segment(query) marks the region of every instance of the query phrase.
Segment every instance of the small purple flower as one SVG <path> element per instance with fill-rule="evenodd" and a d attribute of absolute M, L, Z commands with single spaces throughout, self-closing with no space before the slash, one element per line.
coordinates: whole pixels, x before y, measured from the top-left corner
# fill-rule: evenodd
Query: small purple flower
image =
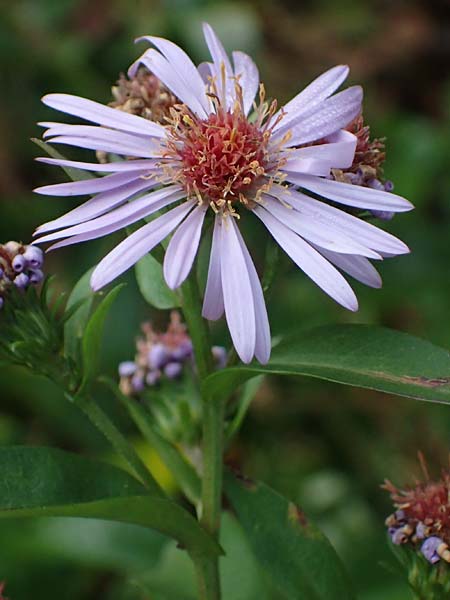
<path fill-rule="evenodd" d="M 175 379 L 179 377 L 182 371 L 183 367 L 181 363 L 177 362 L 168 362 L 164 368 L 164 374 L 170 379 Z"/>
<path fill-rule="evenodd" d="M 131 380 L 131 384 L 133 391 L 133 392 L 138 393 L 144 390 L 145 385 L 144 382 L 144 376 L 141 372 L 137 372 L 132 376 Z"/>
<path fill-rule="evenodd" d="M 416 527 L 415 534 L 415 535 L 418 539 L 422 539 L 424 538 L 426 534 L 427 528 L 422 522 L 419 522 Z"/>
<path fill-rule="evenodd" d="M 27 245 L 23 256 L 31 267 L 34 269 L 39 269 L 42 267 L 44 260 L 44 254 L 42 250 L 38 247 L 33 245 Z"/>
<path fill-rule="evenodd" d="M 149 36 L 142 38 L 153 45 L 129 69 L 132 78 L 143 65 L 166 86 L 179 101 L 171 122 L 163 124 L 68 94 L 49 94 L 42 100 L 47 106 L 94 123 L 90 125 L 46 123 L 44 137 L 56 143 L 119 155 L 125 159 L 103 164 L 44 158 L 43 162 L 106 173 L 103 177 L 48 186 L 36 190 L 40 193 L 59 196 L 94 195 L 91 199 L 72 211 L 38 228 L 38 243 L 55 241 L 54 248 L 98 238 L 138 222 L 165 208 L 171 208 L 127 237 L 97 265 L 90 282 L 96 291 L 122 274 L 172 233 L 162 265 L 167 286 L 176 290 L 189 275 L 198 250 L 205 218 L 214 219 L 214 230 L 202 316 L 213 321 L 225 316 L 236 351 L 245 364 L 254 359 L 267 364 L 272 349 L 269 322 L 259 277 L 239 229 L 239 217 L 251 215 L 258 218 L 296 265 L 335 301 L 353 312 L 359 307 L 356 296 L 341 271 L 371 287 L 381 287 L 381 277 L 369 261 L 410 252 L 407 246 L 394 236 L 346 212 L 347 207 L 372 211 L 405 212 L 413 207 L 405 198 L 380 190 L 329 179 L 332 169 L 345 170 L 352 166 L 358 139 L 345 128 L 361 113 L 362 89 L 357 85 L 336 93 L 349 74 L 348 66 L 339 65 L 323 73 L 282 108 L 267 103 L 255 63 L 243 52 L 233 52 L 231 61 L 210 25 L 204 24 L 204 34 L 212 59 L 197 68 L 185 52 L 167 39 Z M 220 174 L 214 166 L 220 161 Z"/>
<path fill-rule="evenodd" d="M 391 532 L 389 532 L 391 537 L 392 542 L 396 545 L 399 545 L 405 543 L 408 539 L 408 537 L 402 527 L 398 528 L 391 528 L 395 530 Z"/>
<path fill-rule="evenodd" d="M 154 369 L 158 369 L 162 368 L 168 359 L 168 352 L 166 348 L 163 344 L 157 343 L 151 347 L 148 353 L 148 361 L 150 368 Z"/>
<path fill-rule="evenodd" d="M 153 371 L 149 371 L 147 375 L 145 380 L 147 384 L 147 385 L 152 386 L 156 385 L 156 384 L 159 380 L 161 376 L 161 372 L 159 370 L 155 370 Z"/>
<path fill-rule="evenodd" d="M 426 539 L 423 543 L 421 547 L 421 552 L 430 563 L 433 564 L 437 563 L 441 558 L 437 551 L 439 547 L 443 544 L 443 540 L 437 536 L 433 536 Z"/>
<path fill-rule="evenodd" d="M 36 285 L 42 282 L 44 275 L 43 271 L 37 268 L 34 268 L 29 270 L 29 280 L 30 284 Z"/>
<path fill-rule="evenodd" d="M 14 280 L 14 284 L 17 288 L 22 289 L 24 289 L 28 287 L 30 280 L 29 276 L 22 272 L 17 275 Z"/>
<path fill-rule="evenodd" d="M 18 254 L 13 258 L 12 263 L 12 267 L 16 273 L 22 273 L 26 266 L 27 266 L 27 262 L 23 254 Z"/>
<path fill-rule="evenodd" d="M 137 369 L 137 367 L 135 363 L 131 361 L 124 361 L 119 364 L 118 371 L 120 377 L 130 377 L 134 375 Z"/>
<path fill-rule="evenodd" d="M 4 301 L 3 297 L 0 296 L 0 310 L 2 309 L 4 305 Z"/>
<path fill-rule="evenodd" d="M 175 360 L 183 361 L 192 356 L 193 348 L 191 340 L 187 339 L 182 341 L 180 345 L 171 352 L 171 358 Z"/>

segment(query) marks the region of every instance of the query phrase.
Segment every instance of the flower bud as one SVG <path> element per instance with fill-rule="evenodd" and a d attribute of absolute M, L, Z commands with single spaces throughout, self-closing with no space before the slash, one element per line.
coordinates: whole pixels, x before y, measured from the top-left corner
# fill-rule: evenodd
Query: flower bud
<path fill-rule="evenodd" d="M 44 260 L 44 254 L 42 250 L 38 247 L 33 245 L 29 245 L 25 247 L 25 251 L 23 254 L 23 256 L 31 267 L 34 269 L 39 269 L 42 267 Z"/>

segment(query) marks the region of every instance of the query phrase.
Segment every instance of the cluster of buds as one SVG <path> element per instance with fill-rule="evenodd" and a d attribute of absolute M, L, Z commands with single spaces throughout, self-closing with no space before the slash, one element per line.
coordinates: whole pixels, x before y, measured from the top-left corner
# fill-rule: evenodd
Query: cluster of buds
<path fill-rule="evenodd" d="M 396 545 L 409 545 L 419 550 L 429 563 L 434 564 L 440 561 L 450 563 L 450 469 L 443 471 L 440 479 L 436 481 L 431 481 L 422 460 L 426 477 L 425 482 L 418 482 L 413 486 L 400 490 L 389 481 L 385 481 L 383 488 L 389 492 L 397 510 L 385 520 L 392 542 Z"/>
<path fill-rule="evenodd" d="M 343 182 L 384 191 L 388 192 L 392 192 L 394 187 L 392 181 L 384 179 L 382 167 L 386 157 L 384 139 L 377 138 L 372 140 L 370 138 L 370 127 L 364 124 L 364 120 L 361 114 L 346 128 L 357 137 L 357 143 L 353 162 L 350 168 L 342 170 L 338 169 L 332 169 L 332 177 L 337 181 Z M 392 219 L 393 213 L 385 211 L 372 211 L 374 216 L 386 220 Z"/>
<path fill-rule="evenodd" d="M 112 89 L 114 100 L 109 105 L 125 112 L 143 117 L 153 121 L 164 123 L 170 113 L 170 109 L 178 102 L 176 97 L 166 88 L 156 76 L 151 73 L 144 67 L 140 67 L 135 76 L 131 78 L 128 78 L 122 74 L 116 84 Z"/>
<path fill-rule="evenodd" d="M 191 340 L 186 331 L 186 327 L 182 322 L 178 312 L 172 310 L 167 330 L 161 333 L 155 332 L 151 324 L 147 322 L 142 325 L 143 336 L 138 338 L 136 344 L 137 351 L 134 361 L 121 362 L 118 369 L 120 378 L 120 389 L 125 395 L 130 396 L 138 394 L 148 387 L 153 387 L 164 379 L 172 380 L 181 377 L 185 365 L 193 366 L 193 349 Z M 213 347 L 213 354 L 219 367 L 224 366 L 226 358 L 225 348 Z"/>
<path fill-rule="evenodd" d="M 42 269 L 44 259 L 44 255 L 41 249 L 36 246 L 30 245 L 24 245 L 14 241 L 10 241 L 0 246 L 0 309 L 3 307 L 6 294 L 11 286 L 21 290 L 25 290 L 31 285 L 38 285 L 43 279 L 44 275 Z"/>

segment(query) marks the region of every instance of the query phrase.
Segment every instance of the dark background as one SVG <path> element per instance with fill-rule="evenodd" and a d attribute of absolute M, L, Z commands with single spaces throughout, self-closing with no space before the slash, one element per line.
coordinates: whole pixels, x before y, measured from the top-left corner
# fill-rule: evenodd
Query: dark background
<path fill-rule="evenodd" d="M 450 347 L 449 299 L 450 295 L 450 200 L 448 114 L 450 95 L 448 6 L 446 2 L 328 0 L 251 2 L 175 0 L 165 2 L 110 0 L 17 0 L 0 6 L 0 185 L 1 195 L 0 240 L 19 239 L 27 243 L 35 226 L 66 211 L 70 200 L 35 196 L 30 191 L 38 185 L 64 180 L 63 174 L 32 161 L 40 152 L 29 138 L 41 135 L 35 122 L 57 118 L 39 102 L 42 95 L 50 91 L 69 92 L 108 103 L 111 86 L 139 53 L 132 40 L 145 33 L 165 36 L 181 44 L 198 62 L 207 57 L 199 23 L 207 19 L 216 29 L 228 49 L 244 49 L 256 59 L 269 96 L 285 102 L 322 71 L 341 62 L 351 66 L 350 83 L 361 83 L 365 90 L 365 117 L 376 136 L 387 136 L 386 176 L 395 183 L 395 191 L 415 203 L 416 211 L 398 216 L 385 227 L 408 243 L 413 253 L 381 264 L 384 287 L 377 291 L 355 284 L 361 309 L 354 315 L 338 307 L 287 261 L 282 260 L 269 305 L 273 333 L 277 335 L 328 322 L 378 323 L 424 337 L 441 346 Z M 331 538 L 354 579 L 362 600 L 402 600 L 408 598 L 407 588 L 394 571 L 382 521 L 391 510 L 387 496 L 379 487 L 385 476 L 402 485 L 420 474 L 416 453 L 422 449 L 434 474 L 448 464 L 450 408 L 311 380 L 272 378 L 264 384 L 230 456 L 250 476 L 265 480 L 303 506 Z M 100 522 L 94 526 L 65 520 L 1 523 L 0 528 L 0 580 L 6 580 L 10 600 L 191 599 L 184 584 L 168 593 L 164 578 L 173 582 L 171 555 L 161 554 L 161 539 L 140 538 L 137 532 L 113 530 Z M 52 385 L 20 370 L 0 370 L 0 443 L 53 445 L 110 459 L 104 442 Z M 141 300 L 131 276 L 110 320 L 104 350 L 104 369 L 114 376 L 118 361 L 131 358 L 140 321 L 151 317 L 164 320 Z M 62 250 L 47 257 L 47 273 L 57 273 L 57 287 L 68 290 L 120 237 L 106 239 Z M 138 563 L 143 570 L 146 565 L 155 567 L 161 591 L 146 596 L 138 587 L 125 584 L 122 574 Z M 140 447 L 170 489 L 174 486 L 149 449 Z M 121 411 L 106 397 L 103 404 L 134 433 Z M 218 343 L 229 345 L 224 326 L 213 331 Z M 237 593 L 227 600 L 251 600 Z M 253 247 L 257 262 L 263 253 Z M 176 572 L 183 583 L 183 570 Z"/>

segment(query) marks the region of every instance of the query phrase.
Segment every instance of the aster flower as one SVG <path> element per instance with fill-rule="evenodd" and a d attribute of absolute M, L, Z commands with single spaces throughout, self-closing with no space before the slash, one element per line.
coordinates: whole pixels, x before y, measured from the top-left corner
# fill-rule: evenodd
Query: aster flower
<path fill-rule="evenodd" d="M 405 199 L 385 191 L 334 180 L 330 171 L 352 167 L 358 137 L 344 129 L 361 113 L 362 89 L 356 86 L 334 94 L 349 74 L 347 66 L 337 66 L 322 74 L 281 109 L 266 100 L 255 64 L 244 52 L 232 52 L 232 63 L 210 25 L 204 24 L 204 34 L 212 60 L 196 67 L 184 51 L 168 40 L 149 36 L 142 39 L 153 45 L 128 70 L 132 79 L 143 65 L 179 100 L 166 125 L 71 95 L 51 93 L 42 100 L 52 108 L 86 120 L 97 125 L 72 125 L 45 123 L 45 138 L 56 144 L 64 144 L 122 156 L 124 160 L 103 164 L 41 158 L 47 163 L 89 170 L 106 175 L 100 178 L 43 187 L 36 191 L 44 194 L 66 196 L 89 194 L 95 197 L 61 217 L 38 228 L 39 242 L 58 241 L 52 249 L 101 237 L 145 218 L 153 218 L 115 247 L 97 266 L 90 282 L 96 291 L 111 282 L 173 232 L 164 258 L 164 275 L 169 288 L 177 288 L 186 279 L 194 262 L 207 212 L 215 218 L 207 284 L 204 297 L 203 316 L 213 321 L 225 314 L 233 343 L 242 361 L 248 363 L 254 356 L 264 364 L 270 356 L 270 328 L 259 278 L 237 224 L 251 212 L 261 221 L 285 252 L 322 290 L 347 309 L 357 310 L 358 304 L 355 294 L 340 270 L 371 287 L 381 287 L 381 278 L 369 260 L 407 253 L 409 248 L 395 237 L 347 212 L 352 209 L 400 212 L 413 208 Z"/>

